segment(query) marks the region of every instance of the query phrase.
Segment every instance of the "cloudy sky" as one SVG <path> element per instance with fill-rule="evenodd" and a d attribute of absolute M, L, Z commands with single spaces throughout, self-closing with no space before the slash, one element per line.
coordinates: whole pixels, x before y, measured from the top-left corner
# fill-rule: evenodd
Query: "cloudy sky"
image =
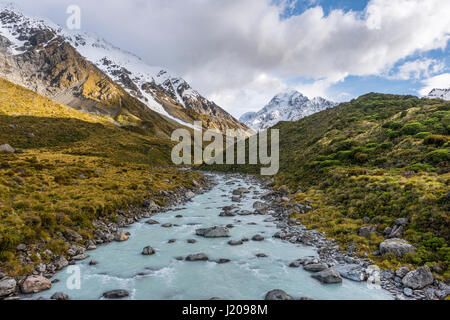
<path fill-rule="evenodd" d="M 14 0 L 25 13 L 48 18 L 61 25 L 65 25 L 68 16 L 65 11 L 69 5 L 76 4 L 81 8 L 83 30 L 97 33 L 113 44 L 135 53 L 152 65 L 165 67 L 186 79 L 194 88 L 236 116 L 248 111 L 260 110 L 277 92 L 293 88 L 310 97 L 321 96 L 338 101 L 345 101 L 368 92 L 377 92 L 424 95 L 435 87 L 450 87 L 450 50 L 447 45 L 450 35 L 450 0 L 213 0 Z"/>

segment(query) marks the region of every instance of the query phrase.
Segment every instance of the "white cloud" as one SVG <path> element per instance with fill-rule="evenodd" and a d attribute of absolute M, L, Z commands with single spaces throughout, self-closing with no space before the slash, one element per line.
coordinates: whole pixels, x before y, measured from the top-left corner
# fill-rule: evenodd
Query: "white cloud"
<path fill-rule="evenodd" d="M 290 1 L 279 1 L 277 7 L 272 0 L 235 0 L 219 1 L 197 0 L 123 0 L 43 0 L 39 1 L 17 0 L 26 9 L 64 21 L 65 8 L 72 3 L 79 4 L 82 9 L 82 23 L 85 28 L 99 33 L 112 42 L 138 54 L 151 64 L 168 67 L 186 78 L 193 86 L 232 113 L 242 113 L 242 108 L 253 109 L 263 107 L 260 101 L 275 94 L 285 85 L 286 79 L 298 78 L 319 79 L 316 84 L 301 87 L 315 95 L 320 93 L 325 95 L 329 86 L 342 80 L 349 75 L 361 76 L 386 74 L 399 61 L 411 55 L 433 49 L 445 48 L 450 37 L 450 0 L 371 0 L 363 12 L 333 10 L 326 17 L 321 6 L 312 7 L 299 15 L 281 20 L 280 16 Z"/>
<path fill-rule="evenodd" d="M 446 89 L 450 88 L 450 73 L 444 73 L 427 79 L 426 79 L 421 82 L 423 86 L 419 91 L 419 94 L 423 96 L 428 95 L 431 91 L 431 90 L 435 88 L 442 89 Z"/>
<path fill-rule="evenodd" d="M 420 79 L 427 78 L 444 70 L 445 64 L 441 61 L 434 59 L 430 59 L 424 58 L 406 62 L 398 67 L 398 71 L 392 75 L 388 76 L 388 78 L 393 79 L 403 80 L 416 79 L 416 80 Z"/>

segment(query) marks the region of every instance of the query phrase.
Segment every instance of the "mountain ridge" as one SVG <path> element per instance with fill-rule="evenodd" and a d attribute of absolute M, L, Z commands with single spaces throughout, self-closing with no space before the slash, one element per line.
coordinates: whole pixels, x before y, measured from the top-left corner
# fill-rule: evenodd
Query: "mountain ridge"
<path fill-rule="evenodd" d="M 123 98 L 117 99 L 117 89 L 123 97 L 128 95 L 136 100 L 135 105 L 144 105 L 150 110 L 181 125 L 193 128 L 192 123 L 197 120 L 202 121 L 204 127 L 217 129 L 224 132 L 229 128 L 236 129 L 239 135 L 244 135 L 248 128 L 214 103 L 203 97 L 182 78 L 171 76 L 165 69 L 148 66 L 142 59 L 109 43 L 93 33 L 68 31 L 50 21 L 29 17 L 23 14 L 14 6 L 0 6 L 0 54 L 7 62 L 0 66 L 0 76 L 38 92 L 58 101 L 79 108 L 81 103 L 72 97 L 83 95 L 79 87 L 85 87 L 85 83 L 94 87 L 85 91 L 91 93 L 88 112 L 100 111 L 96 107 L 99 101 L 105 102 L 114 95 L 115 100 L 112 104 L 121 107 Z M 58 62 L 66 61 L 64 66 L 51 66 L 50 70 L 42 70 L 46 63 Z M 92 65 L 87 70 L 68 67 L 66 63 Z M 96 74 L 94 81 L 88 81 L 82 70 Z M 22 70 L 24 64 L 29 69 Z M 29 74 L 37 74 L 36 78 Z M 56 57 L 57 53 L 62 58 Z"/>

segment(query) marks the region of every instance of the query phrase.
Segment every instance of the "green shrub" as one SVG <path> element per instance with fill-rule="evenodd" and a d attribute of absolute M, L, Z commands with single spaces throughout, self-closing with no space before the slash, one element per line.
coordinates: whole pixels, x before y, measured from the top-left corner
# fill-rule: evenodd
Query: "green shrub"
<path fill-rule="evenodd" d="M 450 160 L 450 151 L 447 149 L 437 149 L 437 150 L 430 152 L 426 155 L 426 159 L 431 162 L 435 164 Z"/>
<path fill-rule="evenodd" d="M 427 145 L 431 145 L 442 146 L 448 141 L 448 138 L 446 136 L 438 135 L 429 135 L 424 139 L 423 143 Z"/>
<path fill-rule="evenodd" d="M 405 124 L 401 130 L 402 133 L 406 135 L 413 135 L 423 131 L 425 128 L 425 126 L 419 122 L 412 122 Z"/>
<path fill-rule="evenodd" d="M 427 132 L 421 132 L 417 133 L 414 137 L 418 139 L 423 139 L 432 134 L 433 133 Z"/>

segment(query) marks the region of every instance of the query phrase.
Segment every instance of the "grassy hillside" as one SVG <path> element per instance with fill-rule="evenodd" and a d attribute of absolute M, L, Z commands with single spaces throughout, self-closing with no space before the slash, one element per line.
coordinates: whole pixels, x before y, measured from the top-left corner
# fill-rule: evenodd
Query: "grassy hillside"
<path fill-rule="evenodd" d="M 280 123 L 273 128 L 280 129 L 280 172 L 275 178 L 275 186 L 286 185 L 295 195 L 291 197 L 300 202 L 311 200 L 315 209 L 307 214 L 296 214 L 292 216 L 311 228 L 317 228 L 326 232 L 328 236 L 339 239 L 344 249 L 354 242 L 359 254 L 367 253 L 381 265 L 387 267 L 403 264 L 421 265 L 428 264 L 443 277 L 449 278 L 450 252 L 450 216 L 449 171 L 450 151 L 449 144 L 450 122 L 450 102 L 420 99 L 412 96 L 384 95 L 372 93 L 293 123 Z M 383 230 L 399 217 L 408 217 L 411 222 L 402 236 L 415 245 L 419 251 L 402 259 L 372 255 L 383 239 Z M 258 174 L 258 166 L 215 166 L 210 169 L 248 172 Z M 358 236 L 358 229 L 364 225 L 375 225 L 378 230 L 368 238 Z M 364 216 L 370 218 L 370 222 L 364 223 Z"/>
<path fill-rule="evenodd" d="M 158 194 L 160 190 L 173 190 L 180 186 L 192 186 L 193 180 L 202 181 L 197 173 L 181 172 L 175 169 L 161 167 L 169 164 L 172 142 L 152 136 L 134 127 L 120 127 L 111 123 L 112 119 L 93 116 L 54 102 L 22 87 L 0 79 L 0 145 L 7 143 L 19 151 L 13 154 L 0 153 L 0 268 L 14 274 L 25 273 L 33 267 L 20 262 L 16 247 L 20 243 L 34 244 L 41 251 L 47 248 L 58 254 L 66 251 L 66 245 L 61 235 L 69 229 L 77 231 L 85 239 L 92 238 L 93 227 L 91 221 L 102 216 L 109 216 L 113 219 L 117 209 L 125 209 L 131 205 L 138 205 L 146 199 L 152 199 L 162 205 L 166 199 Z M 33 263 L 39 262 L 46 257 L 32 256 Z"/>

